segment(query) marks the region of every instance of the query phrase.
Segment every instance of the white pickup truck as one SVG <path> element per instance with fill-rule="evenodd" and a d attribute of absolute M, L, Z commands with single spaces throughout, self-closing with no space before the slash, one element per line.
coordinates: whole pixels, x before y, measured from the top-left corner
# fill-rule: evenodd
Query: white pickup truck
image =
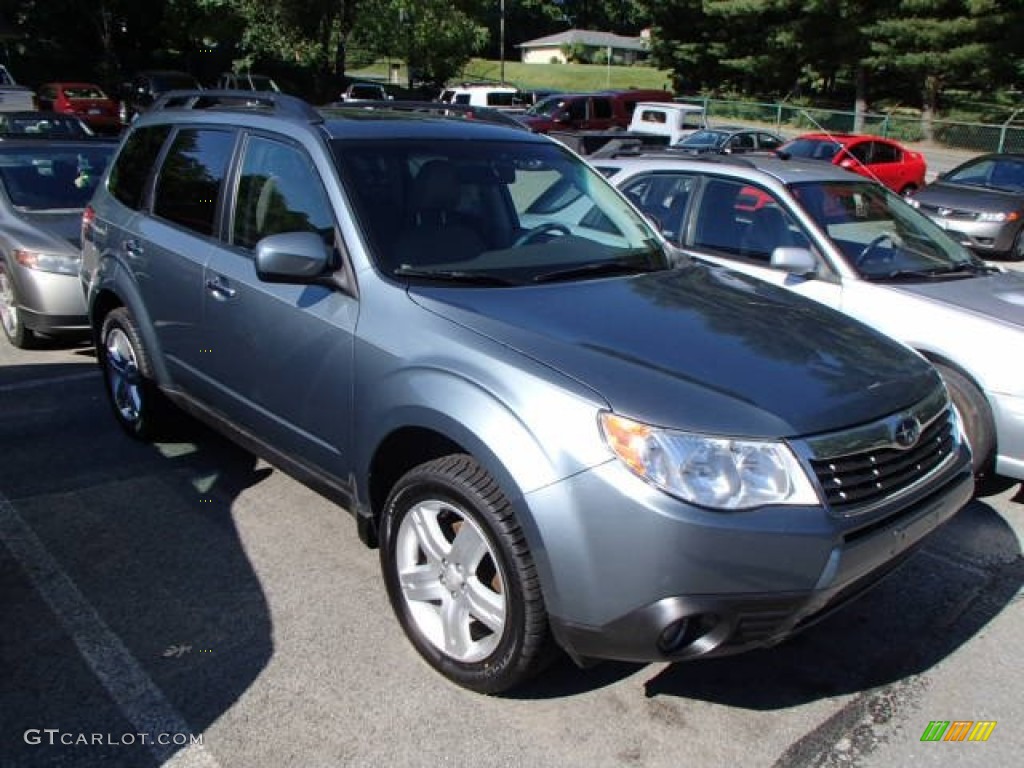
<path fill-rule="evenodd" d="M 666 145 L 674 145 L 699 129 L 706 127 L 706 117 L 704 108 L 695 104 L 676 102 L 641 102 L 636 105 L 626 134 L 639 134 L 647 136 L 664 137 Z"/>
<path fill-rule="evenodd" d="M 25 86 L 18 85 L 5 65 L 0 65 L 0 111 L 7 112 L 33 111 L 37 109 L 35 94 L 31 89 Z"/>
<path fill-rule="evenodd" d="M 624 146 L 640 144 L 649 147 L 660 147 L 671 146 L 696 131 L 707 126 L 705 110 L 699 105 L 677 102 L 637 102 L 633 110 L 628 127 L 625 131 L 619 130 L 591 131 L 551 131 L 550 135 L 581 154 L 590 155 L 602 152 L 615 152 Z"/>

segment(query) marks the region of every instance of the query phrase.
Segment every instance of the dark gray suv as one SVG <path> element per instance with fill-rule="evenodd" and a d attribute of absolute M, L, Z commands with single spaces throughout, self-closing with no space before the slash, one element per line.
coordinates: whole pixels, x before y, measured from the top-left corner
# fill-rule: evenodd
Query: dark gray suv
<path fill-rule="evenodd" d="M 970 456 L 941 380 L 926 361 L 854 320 L 767 283 L 684 257 L 597 172 L 556 142 L 443 106 L 446 116 L 389 105 L 321 112 L 285 95 L 210 92 L 167 96 L 132 125 L 83 222 L 83 278 L 100 361 L 115 417 L 130 434 L 145 439 L 159 434 L 173 404 L 201 417 L 281 467 L 335 497 L 353 514 L 364 542 L 379 546 L 384 580 L 398 620 L 421 656 L 452 681 L 480 692 L 500 692 L 529 678 L 559 646 L 580 663 L 593 659 L 672 660 L 742 651 L 778 642 L 873 583 L 972 496 Z"/>

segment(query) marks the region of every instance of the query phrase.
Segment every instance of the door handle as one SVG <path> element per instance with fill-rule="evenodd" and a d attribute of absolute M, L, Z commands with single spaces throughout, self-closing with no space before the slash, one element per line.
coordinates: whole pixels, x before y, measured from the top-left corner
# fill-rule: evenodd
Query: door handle
<path fill-rule="evenodd" d="M 236 294 L 236 289 L 230 287 L 225 278 L 220 276 L 216 276 L 207 279 L 205 284 L 207 289 L 216 296 L 225 299 L 233 298 Z"/>

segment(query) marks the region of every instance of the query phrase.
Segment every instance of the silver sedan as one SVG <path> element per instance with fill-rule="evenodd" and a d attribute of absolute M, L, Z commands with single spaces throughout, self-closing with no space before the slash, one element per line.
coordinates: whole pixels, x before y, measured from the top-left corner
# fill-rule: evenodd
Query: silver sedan
<path fill-rule="evenodd" d="M 103 141 L 61 141 L 45 139 L 3 141 L 0 145 L 0 326 L 9 342 L 19 348 L 31 347 L 39 336 L 88 333 L 84 295 L 79 277 L 80 253 L 79 242 L 82 213 L 112 154 L 115 143 Z"/>

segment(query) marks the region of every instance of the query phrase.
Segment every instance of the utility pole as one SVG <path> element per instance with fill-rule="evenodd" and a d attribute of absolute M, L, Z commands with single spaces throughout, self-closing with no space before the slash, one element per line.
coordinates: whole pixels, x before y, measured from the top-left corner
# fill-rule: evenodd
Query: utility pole
<path fill-rule="evenodd" d="M 505 83 L 505 0 L 500 0 L 499 44 L 500 52 L 500 82 Z"/>

